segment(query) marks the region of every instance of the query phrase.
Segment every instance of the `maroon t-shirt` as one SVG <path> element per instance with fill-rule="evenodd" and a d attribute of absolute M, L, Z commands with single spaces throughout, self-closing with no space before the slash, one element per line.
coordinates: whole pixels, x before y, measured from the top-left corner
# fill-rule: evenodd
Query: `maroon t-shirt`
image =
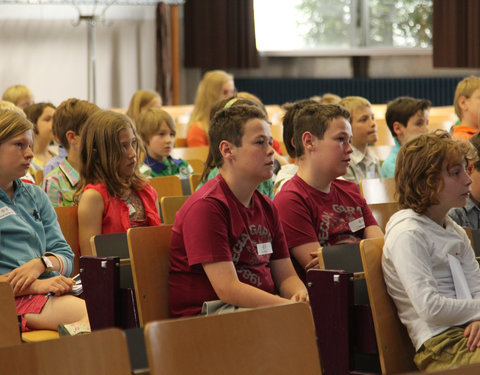
<path fill-rule="evenodd" d="M 274 199 L 274 203 L 279 212 L 289 249 L 312 242 L 318 242 L 322 246 L 359 242 L 363 237 L 365 228 L 372 225 L 378 225 L 365 200 L 361 195 L 356 184 L 349 181 L 337 179 L 332 182 L 330 192 L 324 193 L 310 186 L 296 174 L 291 180 L 286 182 Z M 298 264 L 294 260 L 294 263 L 298 272 Z M 300 277 L 304 276 L 299 272 Z"/>
<path fill-rule="evenodd" d="M 210 180 L 190 197 L 177 214 L 171 237 L 170 250 L 169 300 L 171 313 L 173 317 L 194 315 L 200 313 L 203 302 L 218 299 L 202 267 L 202 263 L 229 261 L 233 262 L 240 281 L 271 293 L 276 292 L 270 269 L 269 261 L 289 257 L 287 245 L 276 208 L 270 200 L 257 191 L 253 194 L 250 207 L 245 207 L 233 194 L 221 174 Z M 270 243 L 273 253 L 260 255 L 256 245 Z"/>

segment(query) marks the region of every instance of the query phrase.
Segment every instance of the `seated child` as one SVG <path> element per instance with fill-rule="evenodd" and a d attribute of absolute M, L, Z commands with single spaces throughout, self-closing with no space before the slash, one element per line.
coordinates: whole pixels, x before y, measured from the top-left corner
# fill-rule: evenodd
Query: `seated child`
<path fill-rule="evenodd" d="M 454 106 L 455 112 L 461 124 L 452 126 L 452 137 L 455 139 L 469 140 L 473 135 L 479 131 L 480 99 L 480 77 L 470 76 L 459 82 L 456 89 L 454 99 Z"/>
<path fill-rule="evenodd" d="M 308 296 L 305 286 L 296 275 L 289 256 L 281 224 L 276 210 L 272 202 L 256 190 L 259 183 L 272 177 L 274 161 L 271 132 L 264 112 L 252 105 L 231 105 L 216 113 L 209 128 L 210 149 L 220 174 L 209 181 L 191 196 L 178 212 L 172 231 L 170 255 L 169 301 L 172 317 L 200 314 L 204 302 L 219 299 L 226 304 L 242 307 L 254 307 L 283 304 L 293 301 L 307 301 Z"/>
<path fill-rule="evenodd" d="M 89 116 L 100 109 L 97 105 L 84 100 L 72 98 L 61 103 L 55 112 L 53 120 L 53 132 L 63 147 L 68 153 L 66 158 L 61 161 L 56 169 L 52 170 L 49 174 L 44 176 L 42 187 L 47 194 L 53 206 L 69 206 L 76 205 L 74 198 L 74 194 L 80 177 L 79 173 L 80 167 L 80 133 L 82 128 Z"/>
<path fill-rule="evenodd" d="M 293 120 L 295 115 L 300 109 L 309 104 L 314 104 L 318 101 L 314 99 L 304 99 L 291 103 L 287 103 L 282 107 L 286 110 L 283 119 L 283 132 L 282 136 L 285 147 L 288 154 L 291 159 L 295 160 L 295 150 L 293 137 L 294 127 Z M 276 195 L 281 190 L 282 186 L 296 174 L 298 170 L 298 166 L 296 162 L 282 165 L 276 176 L 274 184 L 274 191 Z"/>
<path fill-rule="evenodd" d="M 146 148 L 146 153 L 144 162 L 150 169 L 150 175 L 154 177 L 175 175 L 182 179 L 188 179 L 189 175 L 193 173 L 192 167 L 183 159 L 175 159 L 170 156 L 173 149 L 176 132 L 174 120 L 167 112 L 159 108 L 149 108 L 138 115 L 136 123 L 137 130 Z"/>
<path fill-rule="evenodd" d="M 353 150 L 352 154 L 350 155 L 351 161 L 349 165 L 347 173 L 343 176 L 346 180 L 354 182 L 358 185 L 361 180 L 371 178 L 382 178 L 380 162 L 377 157 L 373 155 L 369 152 L 368 145 L 377 142 L 377 125 L 375 121 L 374 116 L 370 102 L 365 98 L 357 96 L 350 96 L 342 99 L 339 104 L 348 110 L 350 114 L 350 121 L 352 128 L 353 136 L 351 145 Z"/>
<path fill-rule="evenodd" d="M 274 203 L 279 212 L 291 254 L 300 276 L 305 277 L 306 270 L 318 266 L 317 250 L 321 246 L 359 242 L 364 238 L 382 237 L 383 234 L 365 200 L 361 195 L 356 184 L 349 181 L 337 179 L 346 173 L 350 162 L 352 131 L 348 120 L 350 115 L 347 110 L 338 105 L 324 104 L 310 104 L 298 111 L 294 118 L 294 139 L 296 158 L 299 168 L 297 174 L 289 181 L 285 183 L 282 189 L 274 198 Z"/>
<path fill-rule="evenodd" d="M 45 102 L 32 104 L 24 109 L 27 118 L 34 124 L 34 146 L 33 150 L 34 154 L 29 171 L 29 172 L 33 174 L 38 170 L 42 170 L 48 161 L 54 156 L 58 154 L 58 150 L 57 147 L 53 147 L 51 144 L 54 139 L 52 131 L 53 115 L 55 111 L 55 106 L 50 103 L 46 103 Z"/>
<path fill-rule="evenodd" d="M 391 217 L 387 225 L 383 252 L 382 265 L 387 289 L 395 304 L 400 319 L 405 326 L 416 350 L 414 361 L 419 370 L 429 372 L 456 367 L 480 361 L 480 270 L 471 245 L 464 230 L 448 217 L 447 213 L 451 208 L 465 206 L 471 180 L 465 170 L 473 154 L 469 144 L 459 140 L 452 140 L 447 132 L 438 130 L 434 133 L 422 135 L 409 141 L 400 149 L 395 177 L 400 210 Z"/>
<path fill-rule="evenodd" d="M 431 102 L 426 99 L 417 99 L 409 97 L 400 97 L 388 103 L 385 117 L 387 125 L 395 141 L 395 145 L 382 164 L 382 176 L 386 178 L 394 177 L 396 158 L 400 148 L 403 144 L 412 138 L 428 132 L 429 110 L 431 106 Z"/>
<path fill-rule="evenodd" d="M 46 329 L 55 330 L 60 325 L 64 333 L 88 332 L 90 329 L 85 302 L 81 299 L 69 294 L 75 282 L 69 277 L 73 269 L 73 253 L 63 236 L 55 212 L 46 195 L 38 186 L 19 180 L 25 174 L 33 157 L 32 147 L 33 139 L 33 124 L 22 115 L 10 110 L 0 110 L 0 226 L 1 230 L 0 263 L 0 281 L 9 282 L 14 291 L 17 314 L 22 317 L 22 330 Z M 51 298 L 46 295 L 53 292 Z"/>
<path fill-rule="evenodd" d="M 455 207 L 450 210 L 448 214 L 458 225 L 476 230 L 480 229 L 480 133 L 477 133 L 469 140 L 476 150 L 479 159 L 470 163 L 467 167 L 467 173 L 470 177 L 472 181 L 470 188 L 470 193 L 467 199 L 466 205 L 462 207 Z"/>
<path fill-rule="evenodd" d="M 125 232 L 131 227 L 160 225 L 157 193 L 146 181 L 139 171 L 137 160 L 143 149 L 137 139 L 136 129 L 131 119 L 127 116 L 116 112 L 99 110 L 90 115 L 80 134 L 80 180 L 78 184 L 74 199 L 78 201 L 80 195 L 78 214 L 80 251 L 82 255 L 91 255 L 90 238 L 95 235 L 101 234 Z"/>
<path fill-rule="evenodd" d="M 2 96 L 2 100 L 4 100 L 12 103 L 18 107 L 22 110 L 28 106 L 34 103 L 34 97 L 32 92 L 27 86 L 23 85 L 15 85 L 7 88 Z"/>

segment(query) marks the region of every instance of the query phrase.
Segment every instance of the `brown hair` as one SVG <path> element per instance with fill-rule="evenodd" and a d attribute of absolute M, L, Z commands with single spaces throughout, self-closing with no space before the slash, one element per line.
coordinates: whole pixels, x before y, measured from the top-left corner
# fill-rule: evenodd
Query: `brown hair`
<path fill-rule="evenodd" d="M 92 183 L 104 183 L 110 195 L 118 197 L 127 189 L 141 190 L 145 185 L 145 178 L 139 171 L 139 166 L 140 154 L 143 150 L 142 142 L 137 135 L 135 127 L 131 119 L 127 116 L 118 112 L 100 110 L 90 116 L 82 129 L 81 133 L 80 156 L 82 164 L 80 171 L 81 178 L 76 191 L 75 196 L 77 200 L 86 185 Z M 119 132 L 124 129 L 132 129 L 133 133 L 137 139 L 137 145 L 136 149 L 137 159 L 137 165 L 133 174 L 127 182 L 118 174 L 119 166 L 124 156 L 124 152 L 119 139 Z"/>
<path fill-rule="evenodd" d="M 175 135 L 176 129 L 175 122 L 169 113 L 162 109 L 158 108 L 150 108 L 147 110 L 142 112 L 137 118 L 136 126 L 139 134 L 144 144 L 149 145 L 151 139 L 153 135 L 159 131 L 164 121 L 170 129 Z"/>
<path fill-rule="evenodd" d="M 282 121 L 283 125 L 283 140 L 286 150 L 288 154 L 291 158 L 295 158 L 295 148 L 293 144 L 294 130 L 294 118 L 297 112 L 301 109 L 310 104 L 317 104 L 318 102 L 314 99 L 305 99 L 290 103 L 286 103 L 281 106 L 285 111 Z"/>
<path fill-rule="evenodd" d="M 62 102 L 55 111 L 53 118 L 52 132 L 56 136 L 63 147 L 68 151 L 70 147 L 66 134 L 69 131 L 73 131 L 75 134 L 80 135 L 82 129 L 89 116 L 100 109 L 97 105 L 84 100 L 72 98 Z"/>
<path fill-rule="evenodd" d="M 34 131 L 37 135 L 38 133 L 37 122 L 38 120 L 41 116 L 42 115 L 45 108 L 50 107 L 54 109 L 57 108 L 51 103 L 45 102 L 42 102 L 38 103 L 32 104 L 23 109 L 28 119 L 33 123 L 34 127 Z"/>
<path fill-rule="evenodd" d="M 467 142 L 459 140 L 453 140 L 448 132 L 441 130 L 436 130 L 435 132 L 421 135 L 409 141 L 401 147 L 397 158 L 395 172 L 396 193 L 399 199 L 399 206 L 404 209 L 409 208 L 422 215 L 430 206 L 438 204 L 438 194 L 443 188 L 443 181 L 441 177 L 442 170 L 446 167 L 447 169 L 460 158 L 464 158 L 467 162 L 475 159 L 475 154 L 472 146 Z"/>
<path fill-rule="evenodd" d="M 427 99 L 418 99 L 410 97 L 404 96 L 406 97 L 399 97 L 395 99 L 388 103 L 386 111 L 385 118 L 387 125 L 393 137 L 396 138 L 396 134 L 393 128 L 395 122 L 399 122 L 406 127 L 409 120 L 412 117 L 420 110 L 428 110 L 431 106 L 431 102 Z"/>
<path fill-rule="evenodd" d="M 305 151 L 303 146 L 302 137 L 305 132 L 309 132 L 319 139 L 323 139 L 324 134 L 333 119 L 340 117 L 342 117 L 349 121 L 350 115 L 346 109 L 338 105 L 332 104 L 316 104 L 310 104 L 302 108 L 295 114 L 293 122 L 294 124 L 294 140 L 296 157 L 301 157 Z"/>

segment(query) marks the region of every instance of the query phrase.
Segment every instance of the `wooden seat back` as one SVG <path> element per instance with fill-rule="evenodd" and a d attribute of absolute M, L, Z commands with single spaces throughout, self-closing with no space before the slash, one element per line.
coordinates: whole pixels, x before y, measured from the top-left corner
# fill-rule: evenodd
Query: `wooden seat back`
<path fill-rule="evenodd" d="M 149 184 L 156 190 L 158 197 L 158 201 L 164 196 L 176 196 L 183 195 L 183 191 L 181 182 L 178 176 L 163 176 L 159 177 L 153 177 L 149 180 Z"/>
<path fill-rule="evenodd" d="M 189 180 L 190 184 L 191 192 L 193 194 L 197 188 L 200 183 L 202 175 L 203 174 L 199 174 L 195 173 L 189 176 Z"/>
<path fill-rule="evenodd" d="M 199 173 L 199 174 L 203 173 L 203 171 L 205 166 L 204 161 L 197 159 L 189 159 L 187 160 L 186 160 L 190 165 L 195 173 Z"/>
<path fill-rule="evenodd" d="M 209 151 L 209 146 L 197 146 L 193 147 L 177 147 L 172 150 L 171 156 L 178 159 L 179 158 L 186 160 L 197 159 L 202 161 L 206 161 Z"/>
<path fill-rule="evenodd" d="M 130 228 L 127 232 L 127 236 L 134 283 L 135 293 L 136 298 L 140 324 L 142 326 L 151 321 L 155 320 L 168 318 L 170 315 L 168 301 L 169 256 L 169 252 L 171 229 L 172 225 L 163 225 L 161 226 L 152 227 Z"/>
<path fill-rule="evenodd" d="M 87 334 L 33 343 L 5 347 L 0 349 L 0 374 L 67 374 L 74 375 L 91 374 L 114 375 L 131 375 L 131 368 L 125 335 L 118 329 L 110 329 Z"/>
<path fill-rule="evenodd" d="M 67 242 L 70 246 L 75 256 L 74 259 L 74 263 L 72 275 L 77 275 L 79 272 L 79 262 L 80 252 L 78 230 L 78 206 L 58 206 L 54 207 L 57 215 L 57 219 L 60 225 L 61 230 Z"/>
<path fill-rule="evenodd" d="M 385 202 L 383 203 L 376 203 L 368 205 L 377 222 L 379 227 L 385 232 L 386 225 L 391 216 L 399 210 L 399 206 L 398 202 Z"/>
<path fill-rule="evenodd" d="M 233 375 L 256 374 L 297 375 L 306 374 L 310 375 L 322 373 L 315 338 L 315 330 L 309 305 L 301 303 L 254 309 L 226 314 L 182 319 L 173 319 L 148 323 L 145 329 L 147 352 L 151 375 L 196 374 L 226 374 Z"/>
<path fill-rule="evenodd" d="M 176 214 L 181 207 L 190 196 L 166 196 L 161 198 L 160 202 L 163 222 L 163 224 L 170 225 L 168 224 L 173 224 L 175 220 Z"/>
<path fill-rule="evenodd" d="M 389 295 L 384 281 L 382 267 L 382 258 L 384 239 L 382 238 L 362 240 L 360 244 L 360 251 L 362 259 L 375 329 L 376 336 L 381 366 L 383 374 L 396 374 L 416 370 L 413 358 L 415 351 L 406 329 L 399 319 L 396 307 Z"/>

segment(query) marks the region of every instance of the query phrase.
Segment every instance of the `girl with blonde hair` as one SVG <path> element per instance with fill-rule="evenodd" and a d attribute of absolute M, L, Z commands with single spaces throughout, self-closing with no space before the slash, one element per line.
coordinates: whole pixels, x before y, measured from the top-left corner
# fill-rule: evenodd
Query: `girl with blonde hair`
<path fill-rule="evenodd" d="M 211 111 L 213 106 L 217 101 L 231 97 L 235 94 L 234 80 L 233 75 L 227 73 L 221 70 L 215 70 L 205 73 L 197 89 L 194 108 L 191 115 L 188 125 L 187 140 L 188 147 L 197 146 L 205 146 L 209 144 L 208 133 Z"/>
<path fill-rule="evenodd" d="M 162 104 L 162 99 L 159 93 L 155 91 L 149 90 L 137 90 L 132 97 L 126 114 L 136 123 L 138 117 L 140 113 L 150 108 L 161 108 Z"/>

